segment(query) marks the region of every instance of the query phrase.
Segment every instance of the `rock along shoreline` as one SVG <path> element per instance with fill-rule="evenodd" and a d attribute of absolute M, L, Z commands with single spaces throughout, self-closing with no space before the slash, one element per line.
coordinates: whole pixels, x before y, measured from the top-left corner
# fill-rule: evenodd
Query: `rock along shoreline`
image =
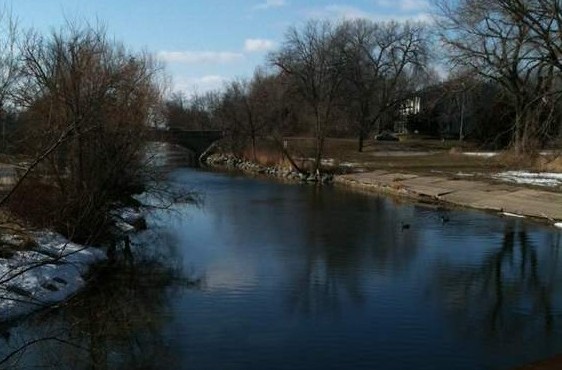
<path fill-rule="evenodd" d="M 212 168 L 222 168 L 232 170 L 238 170 L 244 173 L 254 175 L 264 175 L 278 178 L 293 182 L 328 184 L 334 182 L 334 176 L 331 174 L 321 174 L 301 173 L 295 170 L 286 167 L 278 166 L 264 166 L 251 161 L 242 159 L 230 154 L 213 154 L 205 158 L 204 164 Z"/>

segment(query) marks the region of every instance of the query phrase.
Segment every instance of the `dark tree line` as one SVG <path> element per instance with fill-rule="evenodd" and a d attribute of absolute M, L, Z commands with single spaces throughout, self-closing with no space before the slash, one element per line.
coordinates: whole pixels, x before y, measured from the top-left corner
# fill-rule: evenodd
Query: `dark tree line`
<path fill-rule="evenodd" d="M 511 115 L 510 136 L 512 146 L 518 153 L 528 153 L 540 148 L 555 134 L 559 134 L 560 130 L 561 64 L 559 58 L 562 46 L 562 36 L 560 27 L 562 15 L 559 1 L 535 0 L 501 1 L 481 0 L 465 0 L 457 1 L 443 0 L 437 2 L 440 16 L 438 25 L 442 41 L 447 47 L 450 60 L 456 65 L 478 75 L 483 81 L 497 85 L 501 95 L 497 98 L 502 100 Z"/>
<path fill-rule="evenodd" d="M 186 106 L 174 99 L 168 102 L 171 125 L 186 124 L 195 127 L 204 120 L 210 127 L 225 130 L 235 150 L 249 143 L 255 153 L 256 139 L 261 136 L 281 137 L 292 134 L 310 134 L 315 140 L 315 164 L 313 170 L 318 171 L 325 139 L 329 135 L 357 136 L 359 150 L 363 149 L 364 141 L 371 133 L 393 128 L 395 118 L 401 103 L 427 82 L 429 33 L 426 26 L 420 23 L 378 23 L 365 20 L 359 20 L 336 24 L 328 22 L 311 21 L 302 28 L 290 28 L 281 49 L 268 55 L 268 67 L 258 70 L 251 79 L 234 81 L 227 84 L 222 91 L 196 97 Z M 196 119 L 203 104 L 206 115 L 206 120 Z M 178 112 L 183 112 L 183 121 L 177 120 Z"/>
<path fill-rule="evenodd" d="M 182 120 L 169 120 L 180 126 L 222 129 L 226 133 L 235 152 L 250 146 L 255 154 L 256 140 L 261 137 L 280 138 L 290 135 L 305 135 L 315 140 L 315 164 L 313 170 L 318 170 L 326 137 L 357 137 L 359 151 L 363 151 L 365 140 L 385 131 L 417 132 L 443 138 L 462 140 L 468 138 L 494 148 L 510 148 L 520 154 L 531 154 L 561 136 L 561 93 L 562 13 L 559 2 L 547 0 L 494 1 L 490 0 L 439 0 L 434 3 L 435 22 L 431 24 L 411 22 L 376 22 L 364 19 L 334 23 L 323 21 L 310 21 L 303 26 L 289 28 L 278 50 L 268 55 L 267 62 L 252 78 L 228 83 L 222 90 L 197 97 L 180 105 L 174 99 L 168 103 L 169 112 L 182 111 Z"/>

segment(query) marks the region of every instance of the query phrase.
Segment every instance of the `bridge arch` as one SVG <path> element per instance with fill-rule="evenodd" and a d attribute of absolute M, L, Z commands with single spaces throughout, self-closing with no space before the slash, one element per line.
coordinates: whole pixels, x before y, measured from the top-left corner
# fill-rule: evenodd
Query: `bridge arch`
<path fill-rule="evenodd" d="M 168 130 L 153 130 L 153 140 L 158 141 L 167 142 L 181 146 L 193 152 L 198 159 L 217 141 L 223 137 L 223 132 L 219 130 L 190 130 L 170 129 Z"/>

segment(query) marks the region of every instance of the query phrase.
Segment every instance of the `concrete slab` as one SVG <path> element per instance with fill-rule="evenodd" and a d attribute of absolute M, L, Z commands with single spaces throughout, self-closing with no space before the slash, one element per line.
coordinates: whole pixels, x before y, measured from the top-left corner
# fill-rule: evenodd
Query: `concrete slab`
<path fill-rule="evenodd" d="M 426 176 L 428 177 L 417 177 L 412 179 L 406 180 L 401 182 L 404 186 L 414 192 L 424 196 L 437 197 L 441 195 L 447 194 L 455 191 L 455 187 L 448 182 L 440 178 Z"/>
<path fill-rule="evenodd" d="M 377 190 L 393 192 L 421 198 L 428 197 L 454 204 L 481 209 L 494 210 L 554 220 L 562 220 L 562 193 L 557 192 L 536 190 L 524 188 L 514 185 L 503 185 L 492 184 L 482 181 L 452 180 L 435 176 L 424 176 L 401 173 L 394 173 L 383 171 L 377 171 L 368 173 L 345 175 L 345 183 L 352 186 L 354 182 L 361 186 Z"/>
<path fill-rule="evenodd" d="M 495 191 L 491 191 L 479 189 L 475 189 L 471 190 L 461 190 L 444 195 L 440 197 L 440 200 L 460 205 L 483 209 L 494 210 L 500 211 L 504 205 L 504 201 L 496 201 L 496 198 L 509 194 L 511 192 L 505 190 Z"/>
<path fill-rule="evenodd" d="M 418 177 L 417 175 L 397 173 L 389 173 L 385 171 L 373 171 L 375 172 L 360 173 L 340 176 L 345 180 L 353 182 L 361 183 L 365 185 L 382 186 L 391 186 L 395 185 L 401 181 L 407 179 Z"/>
<path fill-rule="evenodd" d="M 535 217 L 548 218 L 558 220 L 562 219 L 562 194 L 528 189 L 523 189 L 489 199 L 484 199 L 476 204 L 476 206 L 485 205 L 494 205 L 501 208 L 507 212 L 525 215 Z"/>
<path fill-rule="evenodd" d="M 405 180 L 417 178 L 417 176 L 415 175 L 399 173 L 386 173 L 388 174 L 381 175 L 374 179 L 372 180 L 374 181 L 388 185 L 392 185 L 403 184 L 404 179 Z"/>

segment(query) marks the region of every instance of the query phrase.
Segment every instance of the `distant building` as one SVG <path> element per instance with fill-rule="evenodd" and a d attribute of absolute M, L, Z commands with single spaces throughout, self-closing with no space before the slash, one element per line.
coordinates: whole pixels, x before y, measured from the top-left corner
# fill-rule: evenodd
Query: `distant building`
<path fill-rule="evenodd" d="M 401 133 L 415 132 L 438 137 L 453 137 L 459 135 L 461 123 L 461 108 L 463 96 L 461 92 L 457 91 L 443 83 L 431 86 L 414 93 L 401 104 L 399 109 L 400 117 L 395 124 L 395 131 Z M 466 125 L 466 118 L 464 130 L 470 129 Z"/>
<path fill-rule="evenodd" d="M 394 131 L 398 133 L 408 133 L 408 122 L 410 117 L 417 114 L 421 111 L 421 95 L 415 95 L 411 97 L 406 99 L 400 104 L 399 111 L 399 118 L 396 122 L 394 126 Z"/>

